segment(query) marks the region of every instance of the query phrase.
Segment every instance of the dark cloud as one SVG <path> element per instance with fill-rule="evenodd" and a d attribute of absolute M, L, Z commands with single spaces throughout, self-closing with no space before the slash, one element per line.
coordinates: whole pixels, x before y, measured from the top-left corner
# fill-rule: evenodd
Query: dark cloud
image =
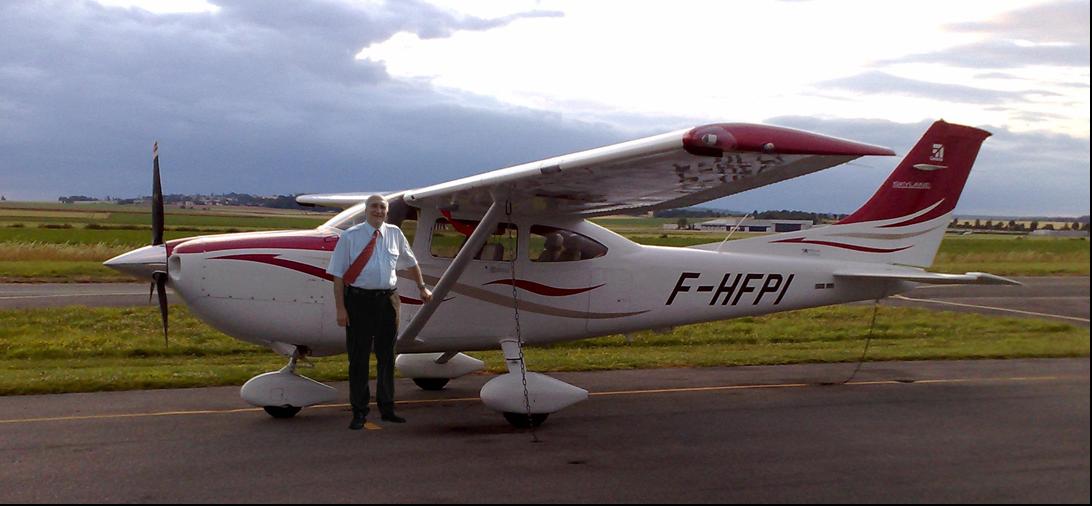
<path fill-rule="evenodd" d="M 999 127 L 976 125 L 993 133 L 983 146 L 956 210 L 957 214 L 1034 215 L 1053 214 L 1078 216 L 1088 213 L 1089 180 L 1087 176 L 1089 164 L 1089 140 L 1054 134 L 1030 132 L 1015 133 Z M 737 210 L 794 209 L 847 213 L 856 209 L 870 197 L 930 125 L 932 120 L 909 124 L 871 119 L 827 119 L 788 116 L 769 118 L 767 123 L 802 129 L 889 147 L 896 151 L 897 156 L 865 158 L 845 165 L 717 201 L 716 206 Z M 943 118 L 957 123 L 959 118 Z"/>
<path fill-rule="evenodd" d="M 904 95 L 956 102 L 980 104 L 990 104 L 1007 102 L 1032 100 L 1036 96 L 1057 96 L 1057 94 L 1049 91 L 1025 91 L 1019 92 L 987 89 L 961 85 L 938 83 L 905 78 L 879 71 L 871 71 L 853 76 L 816 83 L 816 87 L 823 89 L 837 89 L 856 93 Z"/>
<path fill-rule="evenodd" d="M 1069 67 L 1089 67 L 1089 46 L 1086 40 L 1083 44 L 1061 45 L 1023 45 L 1007 40 L 990 40 L 979 43 L 959 46 L 941 51 L 909 56 L 878 62 L 882 64 L 917 63 L 936 63 L 970 68 L 993 69 L 1016 68 L 1041 65 Z"/>
<path fill-rule="evenodd" d="M 418 1 L 400 1 L 368 9 L 347 3 L 318 0 L 280 4 L 274 9 L 263 3 L 222 0 L 216 13 L 156 15 L 142 10 L 104 7 L 94 2 L 4 2 L 0 9 L 0 193 L 42 196 L 52 194 L 133 195 L 147 191 L 149 145 L 159 138 L 172 191 L 245 191 L 263 193 L 411 186 L 495 167 L 526 157 L 616 141 L 620 136 L 599 125 L 570 122 L 555 116 L 508 110 L 482 97 L 437 93 L 428 87 L 391 81 L 381 64 L 353 59 L 358 50 L 403 31 L 434 38 L 460 30 L 484 30 L 527 17 L 558 16 L 553 12 L 534 11 L 493 19 L 460 16 Z M 492 147 L 469 156 L 458 151 L 467 145 Z"/>
<path fill-rule="evenodd" d="M 1089 2 L 1082 0 L 1066 1 L 1037 5 L 1003 14 L 990 21 L 950 24 L 945 28 L 958 32 L 985 33 L 995 37 L 1011 40 L 1024 40 L 1041 43 L 1059 42 L 1077 44 L 1083 43 L 1087 46 L 1090 34 L 1090 19 Z"/>

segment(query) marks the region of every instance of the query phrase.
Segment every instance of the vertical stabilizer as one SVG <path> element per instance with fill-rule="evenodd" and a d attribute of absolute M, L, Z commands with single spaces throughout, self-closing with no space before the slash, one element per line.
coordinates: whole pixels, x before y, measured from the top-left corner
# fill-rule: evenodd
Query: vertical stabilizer
<path fill-rule="evenodd" d="M 851 215 L 834 225 L 731 242 L 725 245 L 724 251 L 747 252 L 928 267 L 932 264 L 939 246 L 983 141 L 992 134 L 981 129 L 948 123 L 942 120 L 934 123 L 870 199 Z"/>
<path fill-rule="evenodd" d="M 934 123 L 867 203 L 838 224 L 846 224 L 906 218 L 906 222 L 884 225 L 888 228 L 931 220 L 937 217 L 951 213 L 960 196 L 983 141 L 992 134 L 983 130 L 971 127 L 946 123 L 941 120 Z"/>

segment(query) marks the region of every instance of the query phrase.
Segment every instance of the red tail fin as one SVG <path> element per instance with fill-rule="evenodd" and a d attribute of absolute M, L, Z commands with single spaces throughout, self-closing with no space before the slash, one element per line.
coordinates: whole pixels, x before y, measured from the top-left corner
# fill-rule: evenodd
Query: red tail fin
<path fill-rule="evenodd" d="M 838 224 L 845 224 L 902 218 L 906 220 L 884 226 L 902 226 L 927 221 L 951 212 L 955 207 L 983 141 L 992 134 L 983 130 L 971 127 L 946 123 L 941 120 L 934 123 L 870 200 L 859 209 Z M 924 214 L 912 216 L 926 210 Z"/>

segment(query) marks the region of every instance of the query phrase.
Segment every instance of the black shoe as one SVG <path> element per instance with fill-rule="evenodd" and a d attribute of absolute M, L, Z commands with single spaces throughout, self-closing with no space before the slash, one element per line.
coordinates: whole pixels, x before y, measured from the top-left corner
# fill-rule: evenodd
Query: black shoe
<path fill-rule="evenodd" d="M 381 420 L 390 422 L 395 423 L 406 423 L 406 419 L 395 414 L 391 413 L 392 414 L 385 414 L 381 416 Z"/>
<path fill-rule="evenodd" d="M 365 415 L 361 414 L 354 414 L 353 418 L 348 428 L 351 430 L 359 430 L 363 428 L 365 424 L 366 420 Z"/>

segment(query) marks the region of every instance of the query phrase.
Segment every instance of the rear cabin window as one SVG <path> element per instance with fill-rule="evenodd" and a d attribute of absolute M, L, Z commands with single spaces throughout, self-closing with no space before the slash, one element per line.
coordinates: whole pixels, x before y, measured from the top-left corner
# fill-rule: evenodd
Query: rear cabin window
<path fill-rule="evenodd" d="M 585 260 L 596 258 L 606 255 L 607 249 L 604 245 L 584 235 L 564 229 L 540 225 L 531 226 L 528 246 L 530 259 L 535 262 L 567 262 Z"/>
<path fill-rule="evenodd" d="M 433 228 L 430 249 L 432 256 L 440 258 L 454 258 L 464 245 L 479 222 L 466 220 L 449 220 L 445 218 L 439 218 L 435 223 Z M 517 228 L 514 224 L 500 222 L 475 256 L 475 260 L 494 261 L 510 261 L 515 258 L 518 233 Z"/>

